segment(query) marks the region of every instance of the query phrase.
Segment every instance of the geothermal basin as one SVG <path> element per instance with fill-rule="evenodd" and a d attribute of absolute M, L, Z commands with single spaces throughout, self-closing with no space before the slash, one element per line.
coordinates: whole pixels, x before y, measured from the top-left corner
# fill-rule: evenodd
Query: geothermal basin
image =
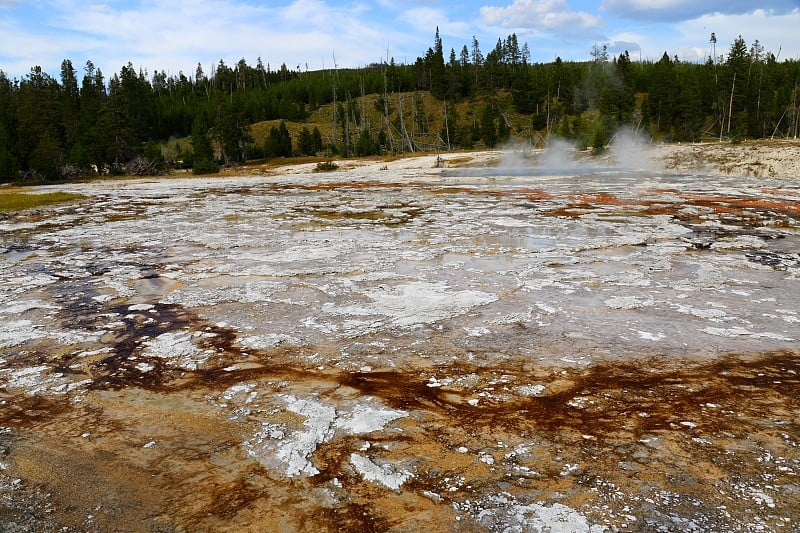
<path fill-rule="evenodd" d="M 796 531 L 800 520 L 800 186 L 793 180 L 612 168 L 546 172 L 497 167 L 433 168 L 433 158 L 420 158 L 417 166 L 396 162 L 317 174 L 299 168 L 287 174 L 223 178 L 107 181 L 58 187 L 88 196 L 81 204 L 8 216 L 0 224 L 0 519 L 7 531 L 618 531 Z"/>

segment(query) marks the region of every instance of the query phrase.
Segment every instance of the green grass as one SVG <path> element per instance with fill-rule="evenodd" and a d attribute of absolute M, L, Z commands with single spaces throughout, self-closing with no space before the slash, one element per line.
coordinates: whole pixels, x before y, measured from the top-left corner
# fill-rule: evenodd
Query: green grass
<path fill-rule="evenodd" d="M 0 213 L 9 213 L 37 207 L 80 200 L 86 197 L 78 194 L 62 192 L 54 192 L 38 194 L 31 194 L 22 189 L 11 189 L 7 190 L 0 190 Z"/>

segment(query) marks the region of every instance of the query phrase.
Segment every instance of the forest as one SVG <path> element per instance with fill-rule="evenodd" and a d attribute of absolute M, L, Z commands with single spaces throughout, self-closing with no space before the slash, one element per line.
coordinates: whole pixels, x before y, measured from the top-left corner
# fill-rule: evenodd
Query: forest
<path fill-rule="evenodd" d="M 551 134 L 574 141 L 580 147 L 601 151 L 618 127 L 627 126 L 649 138 L 665 142 L 797 137 L 800 120 L 800 62 L 792 59 L 780 60 L 755 40 L 749 46 L 741 36 L 717 56 L 715 34 L 709 39 L 714 51 L 703 63 L 684 62 L 665 53 L 658 61 L 633 61 L 627 51 L 611 58 L 605 46 L 594 46 L 587 61 L 530 62 L 530 49 L 512 33 L 484 54 L 477 39 L 446 55 L 437 29 L 431 47 L 412 64 L 396 64 L 393 59 L 355 69 L 295 70 L 265 66 L 259 57 L 254 67 L 243 59 L 231 66 L 221 60 L 207 74 L 199 63 L 194 74 L 137 71 L 130 62 L 108 78 L 88 60 L 79 72 L 69 59 L 64 59 L 57 79 L 36 66 L 21 79 L 10 79 L 0 69 L 0 181 L 43 182 L 75 179 L 96 174 L 156 174 L 172 168 L 192 168 L 196 174 L 250 161 L 302 155 L 326 157 L 493 147 L 512 139 L 541 146 Z"/>

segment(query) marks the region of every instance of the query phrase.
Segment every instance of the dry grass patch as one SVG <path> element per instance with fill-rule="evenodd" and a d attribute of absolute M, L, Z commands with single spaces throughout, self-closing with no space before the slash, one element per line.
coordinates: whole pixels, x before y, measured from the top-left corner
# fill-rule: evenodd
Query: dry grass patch
<path fill-rule="evenodd" d="M 472 163 L 474 158 L 470 157 L 450 157 L 446 159 L 446 163 L 448 167 L 461 167 L 466 166 L 471 163 Z"/>
<path fill-rule="evenodd" d="M 23 189 L 15 188 L 0 191 L 0 213 L 9 213 L 54 204 L 78 201 L 86 197 L 78 194 L 62 192 L 58 191 L 38 194 L 27 191 Z"/>

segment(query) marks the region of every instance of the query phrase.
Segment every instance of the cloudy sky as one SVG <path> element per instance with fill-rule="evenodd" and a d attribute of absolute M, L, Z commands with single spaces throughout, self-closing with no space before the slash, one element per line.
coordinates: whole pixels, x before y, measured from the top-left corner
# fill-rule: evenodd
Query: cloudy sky
<path fill-rule="evenodd" d="M 355 67 L 382 60 L 388 54 L 400 63 L 413 61 L 432 45 L 435 30 L 438 25 L 447 57 L 452 47 L 458 52 L 476 36 L 485 55 L 500 38 L 516 32 L 520 43 L 527 42 L 534 62 L 548 62 L 559 56 L 566 60 L 587 60 L 593 44 L 607 45 L 613 56 L 627 49 L 633 59 L 658 59 L 665 51 L 686 61 L 701 61 L 711 53 L 710 33 L 717 34 L 717 55 L 725 53 L 735 38 L 741 34 L 749 46 L 756 39 L 781 59 L 800 57 L 800 0 L 487 0 L 462 1 L 380 0 L 374 2 L 314 0 L 274 1 L 240 0 L 110 0 L 91 2 L 72 0 L 0 0 L 0 68 L 8 77 L 22 78 L 35 64 L 57 77 L 62 59 L 69 58 L 80 74 L 83 66 L 89 59 L 108 76 L 130 62 L 138 69 L 193 74 L 199 61 L 207 72 L 221 59 L 230 65 L 243 58 L 253 66 L 259 56 L 274 68 L 285 62 L 289 68 L 316 69 L 332 67 L 334 56 L 339 67 Z"/>

